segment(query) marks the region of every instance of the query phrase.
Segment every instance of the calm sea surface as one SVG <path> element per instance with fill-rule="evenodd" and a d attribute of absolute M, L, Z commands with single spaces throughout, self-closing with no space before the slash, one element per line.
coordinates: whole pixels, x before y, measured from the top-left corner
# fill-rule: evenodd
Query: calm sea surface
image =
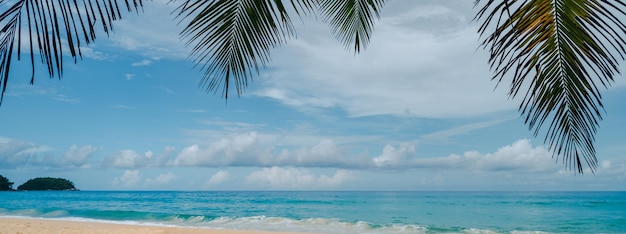
<path fill-rule="evenodd" d="M 626 233 L 626 192 L 255 192 L 174 192 L 170 191 L 128 192 L 93 191 L 61 192 L 48 191 L 44 192 L 0 192 L 0 216 L 99 221 L 104 222 L 193 227 L 334 233 L 532 233 L 538 232 L 557 233 Z"/>

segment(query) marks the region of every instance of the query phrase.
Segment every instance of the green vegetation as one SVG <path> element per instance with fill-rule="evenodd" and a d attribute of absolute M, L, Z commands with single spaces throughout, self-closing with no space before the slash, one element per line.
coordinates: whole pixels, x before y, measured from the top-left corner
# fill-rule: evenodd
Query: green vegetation
<path fill-rule="evenodd" d="M 58 178 L 53 178 L 47 177 L 43 178 L 39 177 L 41 178 L 36 178 L 28 180 L 28 181 L 21 185 L 16 189 L 19 191 L 32 191 L 53 190 L 77 190 L 74 185 L 74 183 L 66 179 Z"/>
<path fill-rule="evenodd" d="M 12 185 L 13 187 L 13 182 L 11 182 L 5 177 L 1 175 L 0 176 L 0 191 L 13 191 Z"/>
<path fill-rule="evenodd" d="M 17 187 L 17 191 L 34 191 L 57 190 L 78 190 L 74 185 L 74 183 L 66 179 L 61 178 L 41 177 L 28 180 L 28 181 L 23 184 Z M 14 183 L 4 176 L 0 175 L 0 191 L 16 191 L 12 187 Z"/>

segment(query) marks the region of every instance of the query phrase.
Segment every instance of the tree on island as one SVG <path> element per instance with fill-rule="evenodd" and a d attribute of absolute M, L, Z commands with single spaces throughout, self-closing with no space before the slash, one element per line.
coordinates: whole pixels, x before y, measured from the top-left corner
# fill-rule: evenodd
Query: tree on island
<path fill-rule="evenodd" d="M 555 157 L 561 157 L 566 167 L 582 173 L 584 163 L 594 172 L 598 165 L 594 140 L 603 109 L 600 89 L 609 87 L 619 72 L 619 64 L 626 54 L 626 25 L 621 21 L 626 14 L 626 3 L 622 0 L 474 0 L 477 11 L 475 19 L 481 23 L 477 33 L 484 37 L 483 46 L 490 54 L 489 62 L 494 73 L 492 79 L 498 82 L 509 81 L 509 97 L 522 96 L 519 110 L 525 122 L 534 135 L 545 134 L 544 141 Z M 205 72 L 200 84 L 213 92 L 221 91 L 226 99 L 231 88 L 239 95 L 243 92 L 254 75 L 270 61 L 270 51 L 296 35 L 290 15 L 317 15 L 329 24 L 337 38 L 357 53 L 367 45 L 373 32 L 373 26 L 386 0 L 176 0 L 179 5 L 177 14 L 186 26 L 181 33 L 182 37 L 192 49 L 190 57 Z M 107 34 L 113 30 L 113 21 L 121 19 L 123 11 L 141 11 L 143 0 L 36 1 L 32 0 L 5 1 L 0 18 L 0 104 L 7 86 L 14 54 L 28 56 L 33 73 L 30 77 L 30 84 L 34 82 L 35 64 L 42 63 L 50 77 L 62 77 L 64 56 L 70 55 L 74 62 L 83 55 L 80 48 L 96 40 L 96 26 L 100 25 Z"/>
<path fill-rule="evenodd" d="M 74 185 L 74 183 L 66 179 L 60 178 L 42 177 L 31 179 L 16 188 L 19 191 L 32 191 L 53 190 L 77 190 Z"/>
<path fill-rule="evenodd" d="M 9 181 L 7 178 L 1 175 L 0 176 L 0 191 L 14 191 L 14 189 L 12 187 L 14 183 Z"/>

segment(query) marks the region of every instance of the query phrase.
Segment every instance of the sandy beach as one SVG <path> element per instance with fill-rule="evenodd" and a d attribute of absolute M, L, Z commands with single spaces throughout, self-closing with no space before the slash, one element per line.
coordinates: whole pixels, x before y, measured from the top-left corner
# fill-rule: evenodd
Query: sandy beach
<path fill-rule="evenodd" d="M 257 231 L 251 230 L 233 230 L 213 229 L 195 228 L 151 226 L 118 224 L 93 222 L 73 221 L 23 218 L 12 218 L 0 217 L 0 234 L 57 234 L 108 234 L 112 233 L 121 234 L 188 234 L 276 234 L 297 234 L 297 233 Z"/>

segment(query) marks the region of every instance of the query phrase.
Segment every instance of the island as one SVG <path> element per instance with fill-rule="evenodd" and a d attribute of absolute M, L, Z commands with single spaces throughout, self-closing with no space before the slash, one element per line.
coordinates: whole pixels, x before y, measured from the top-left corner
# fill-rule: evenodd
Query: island
<path fill-rule="evenodd" d="M 10 180 L 0 174 L 0 191 L 13 191 L 12 185 L 13 187 L 13 182 L 9 181 Z"/>
<path fill-rule="evenodd" d="M 31 179 L 16 188 L 19 191 L 37 191 L 58 190 L 64 190 L 75 191 L 79 190 L 75 188 L 74 183 L 66 179 L 60 178 L 42 177 Z"/>

